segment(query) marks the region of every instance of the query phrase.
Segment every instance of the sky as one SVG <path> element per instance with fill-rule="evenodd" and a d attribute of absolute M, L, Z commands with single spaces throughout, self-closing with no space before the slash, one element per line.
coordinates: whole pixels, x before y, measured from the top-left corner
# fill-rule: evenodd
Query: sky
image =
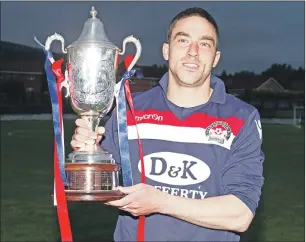
<path fill-rule="evenodd" d="M 93 5 L 98 12 L 97 17 L 103 22 L 106 33 L 109 39 L 120 48 L 122 48 L 122 42 L 125 37 L 132 35 L 140 40 L 142 47 L 142 54 L 138 62 L 139 65 L 165 64 L 162 55 L 161 49 L 166 37 L 167 29 L 172 18 L 178 13 L 188 7 L 201 7 L 208 11 L 215 19 L 220 28 L 220 40 L 221 60 L 213 72 L 217 74 L 224 70 L 230 73 L 238 72 L 244 70 L 260 73 L 270 67 L 272 63 L 289 64 L 296 68 L 305 66 L 305 10 L 304 1 L 294 2 L 275 1 L 269 2 L 260 1 L 256 2 L 222 2 L 218 1 L 214 2 L 201 1 L 191 2 L 184 1 L 176 2 L 172 1 L 166 2 L 159 1 L 155 2 L 136 1 L 132 2 L 125 1 L 121 2 L 117 1 L 111 2 L 106 1 L 92 2 L 36 2 L 1 2 L 1 40 L 37 47 L 33 37 L 35 35 L 43 44 L 47 37 L 55 33 L 61 34 L 65 39 L 66 47 L 78 38 L 83 28 L 85 21 L 90 17 L 89 12 Z M 135 53 L 135 48 L 133 44 L 128 44 L 126 54 Z M 60 42 L 53 42 L 52 51 L 59 51 Z"/>

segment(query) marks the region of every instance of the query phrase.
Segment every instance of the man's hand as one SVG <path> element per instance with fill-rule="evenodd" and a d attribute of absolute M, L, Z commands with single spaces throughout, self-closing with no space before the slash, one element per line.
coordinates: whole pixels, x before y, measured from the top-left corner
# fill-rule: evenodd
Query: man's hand
<path fill-rule="evenodd" d="M 157 189 L 150 185 L 144 184 L 138 184 L 133 186 L 127 187 L 118 187 L 118 190 L 128 195 L 119 200 L 111 201 L 105 204 L 117 207 L 122 210 L 130 213 L 134 216 L 148 215 L 154 213 L 159 213 L 159 212 L 164 200 L 165 194 Z"/>
<path fill-rule="evenodd" d="M 73 149 L 77 151 L 89 151 L 94 150 L 101 140 L 103 135 L 105 131 L 104 127 L 98 127 L 96 131 L 97 132 L 93 132 L 90 127 L 90 125 L 88 121 L 84 119 L 77 119 L 75 123 L 78 126 L 75 130 L 75 134 L 73 135 L 71 143 L 70 143 Z"/>

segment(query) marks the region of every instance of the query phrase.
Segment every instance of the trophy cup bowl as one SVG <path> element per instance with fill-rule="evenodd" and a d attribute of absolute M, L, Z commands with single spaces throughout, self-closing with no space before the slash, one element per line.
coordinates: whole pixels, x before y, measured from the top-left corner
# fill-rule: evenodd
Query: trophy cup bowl
<path fill-rule="evenodd" d="M 82 43 L 68 47 L 68 75 L 70 95 L 70 102 L 73 109 L 77 114 L 88 121 L 91 126 L 92 131 L 95 131 L 100 121 L 110 110 L 113 104 L 117 70 L 116 63 L 118 56 L 118 49 L 89 43 L 89 44 Z M 124 195 L 114 189 L 119 185 L 119 176 L 120 166 L 116 164 L 111 154 L 104 150 L 98 145 L 93 151 L 75 151 L 70 154 L 65 164 L 65 168 L 69 183 L 66 190 L 67 200 L 100 200 L 107 201 L 117 199 Z"/>
<path fill-rule="evenodd" d="M 63 37 L 58 34 L 52 36 L 45 42 L 48 49 L 54 39 L 62 41 L 62 51 L 67 54 L 67 64 L 65 74 L 65 80 L 62 85 L 66 88 L 72 108 L 77 115 L 84 119 L 88 120 L 92 131 L 96 131 L 100 121 L 110 110 L 114 101 L 118 62 L 118 56 L 124 54 L 125 50 L 125 45 L 129 42 L 136 44 L 136 53 L 134 58 L 128 69 L 129 71 L 133 67 L 139 58 L 141 53 L 141 46 L 139 41 L 132 36 L 125 38 L 123 42 L 123 49 L 120 53 L 120 49 L 110 42 L 105 33 L 102 22 L 96 17 L 97 12 L 94 8 L 90 11 L 91 17 L 85 23 L 80 37 L 65 50 Z M 109 201 L 119 199 L 125 195 L 115 189 L 119 184 L 120 165 L 116 163 L 112 155 L 108 152 L 104 150 L 98 144 L 92 151 L 74 151 L 68 155 L 65 165 L 65 171 L 68 179 L 68 183 L 65 188 L 66 197 L 68 201 Z"/>

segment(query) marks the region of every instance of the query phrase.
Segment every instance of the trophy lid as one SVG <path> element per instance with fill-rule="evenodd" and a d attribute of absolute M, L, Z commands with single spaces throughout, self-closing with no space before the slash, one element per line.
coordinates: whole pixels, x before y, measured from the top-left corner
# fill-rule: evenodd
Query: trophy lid
<path fill-rule="evenodd" d="M 96 17 L 97 13 L 97 12 L 93 6 L 90 12 L 91 18 L 88 19 L 85 23 L 81 34 L 77 40 L 70 45 L 72 46 L 80 44 L 88 44 L 92 43 L 101 45 L 106 47 L 113 48 L 117 48 L 117 46 L 110 41 L 106 35 L 103 23 Z"/>

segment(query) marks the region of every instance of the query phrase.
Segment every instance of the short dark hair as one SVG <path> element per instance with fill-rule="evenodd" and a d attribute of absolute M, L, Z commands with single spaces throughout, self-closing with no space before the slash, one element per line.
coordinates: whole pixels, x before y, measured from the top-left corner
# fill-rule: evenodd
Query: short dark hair
<path fill-rule="evenodd" d="M 205 19 L 211 24 L 212 24 L 216 32 L 217 37 L 217 41 L 218 43 L 219 35 L 219 29 L 217 24 L 214 18 L 205 10 L 201 8 L 197 7 L 192 7 L 194 8 L 188 8 L 177 14 L 172 20 L 169 26 L 167 36 L 167 43 L 170 43 L 171 35 L 176 23 L 180 20 L 188 17 L 197 16 L 201 17 Z"/>

